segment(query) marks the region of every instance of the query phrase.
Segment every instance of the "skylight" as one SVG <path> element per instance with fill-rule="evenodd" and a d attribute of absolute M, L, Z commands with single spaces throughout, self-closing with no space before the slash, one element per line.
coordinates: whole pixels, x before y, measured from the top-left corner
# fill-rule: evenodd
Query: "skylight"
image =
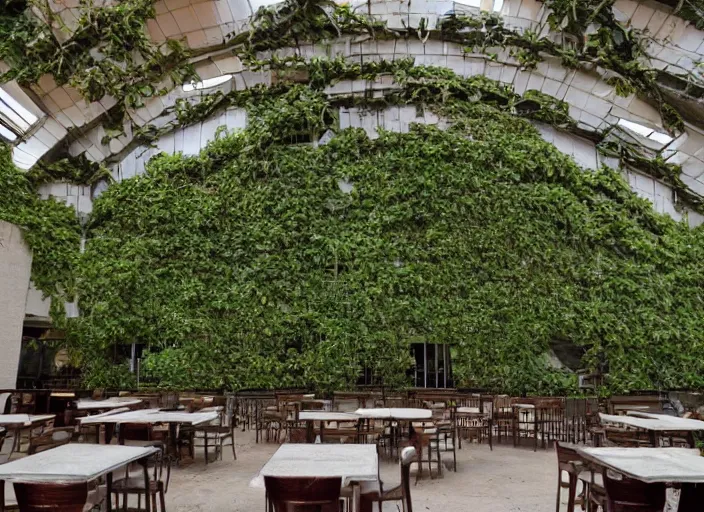
<path fill-rule="evenodd" d="M 0 88 L 0 137 L 1 137 L 11 142 L 28 131 L 32 125 L 37 122 L 38 118 L 23 106 L 14 98 L 8 93 L 4 89 Z"/>
<path fill-rule="evenodd" d="M 278 3 L 282 1 L 283 0 L 249 0 L 251 8 L 252 8 L 255 13 L 260 7 L 273 5 Z"/>
<path fill-rule="evenodd" d="M 232 78 L 232 74 L 227 74 L 212 78 L 201 81 L 188 83 L 183 85 L 184 92 L 190 92 L 194 90 L 201 90 L 211 88 L 222 84 L 228 81 Z"/>
<path fill-rule="evenodd" d="M 654 141 L 665 145 L 670 143 L 674 138 L 665 133 L 659 132 L 644 125 L 623 119 L 619 119 L 618 124 L 642 136 L 650 139 Z"/>

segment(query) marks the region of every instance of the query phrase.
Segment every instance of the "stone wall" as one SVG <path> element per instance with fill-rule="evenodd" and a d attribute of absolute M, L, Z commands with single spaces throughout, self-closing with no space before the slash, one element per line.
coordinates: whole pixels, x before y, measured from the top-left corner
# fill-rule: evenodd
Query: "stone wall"
<path fill-rule="evenodd" d="M 18 227 L 0 220 L 0 291 L 0 357 L 0 388 L 15 388 L 21 347 L 22 331 L 25 314 L 25 308 L 30 279 L 32 255 L 24 241 Z"/>

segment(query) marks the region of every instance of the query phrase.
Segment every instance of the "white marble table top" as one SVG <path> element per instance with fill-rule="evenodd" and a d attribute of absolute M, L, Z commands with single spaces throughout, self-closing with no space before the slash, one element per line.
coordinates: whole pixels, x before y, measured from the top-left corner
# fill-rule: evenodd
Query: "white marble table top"
<path fill-rule="evenodd" d="M 77 410 L 105 410 L 141 404 L 143 400 L 129 397 L 113 397 L 104 400 L 80 399 L 75 402 Z"/>
<path fill-rule="evenodd" d="M 351 482 L 374 481 L 378 480 L 378 458 L 376 445 L 371 444 L 283 444 L 254 478 L 250 481 L 250 487 L 264 488 L 264 476 L 285 477 L 342 477 L 342 487 L 348 486 Z"/>
<path fill-rule="evenodd" d="M 597 448 L 577 446 L 577 451 L 587 459 L 632 478 L 648 483 L 661 482 L 698 483 L 704 482 L 704 459 L 697 450 L 684 448 L 640 448 L 606 447 Z"/>
<path fill-rule="evenodd" d="M 704 431 L 704 422 L 696 420 L 681 418 L 658 414 L 639 412 L 634 412 L 629 415 L 624 416 L 616 415 L 611 415 L 600 413 L 601 423 L 609 423 L 620 424 L 651 431 Z"/>
<path fill-rule="evenodd" d="M 146 423 L 150 424 L 163 423 L 177 423 L 195 425 L 199 425 L 210 422 L 218 418 L 220 414 L 216 411 L 206 412 L 197 412 L 191 413 L 176 411 L 161 411 L 158 409 L 144 409 L 109 415 L 90 416 L 83 418 L 78 418 L 82 425 L 93 424 L 116 423 Z"/>
<path fill-rule="evenodd" d="M 512 404 L 513 409 L 514 408 L 521 409 L 535 409 L 535 405 L 534 404 L 520 403 L 515 403 L 517 404 Z"/>
<path fill-rule="evenodd" d="M 23 414 L 0 414 L 0 425 L 15 427 L 31 426 L 33 424 L 50 420 L 56 417 L 54 414 L 33 415 Z"/>
<path fill-rule="evenodd" d="M 360 408 L 355 411 L 355 414 L 363 418 L 380 419 L 413 420 L 419 420 L 430 419 L 432 416 L 432 411 L 428 409 L 410 408 Z"/>
<path fill-rule="evenodd" d="M 356 421 L 360 419 L 360 416 L 352 413 L 321 411 L 301 411 L 299 414 L 299 420 L 304 421 Z"/>
<path fill-rule="evenodd" d="M 157 452 L 159 448 L 128 446 L 88 444 L 79 443 L 64 445 L 0 465 L 0 480 L 20 482 L 66 482 L 89 481 L 111 472 L 132 462 Z"/>

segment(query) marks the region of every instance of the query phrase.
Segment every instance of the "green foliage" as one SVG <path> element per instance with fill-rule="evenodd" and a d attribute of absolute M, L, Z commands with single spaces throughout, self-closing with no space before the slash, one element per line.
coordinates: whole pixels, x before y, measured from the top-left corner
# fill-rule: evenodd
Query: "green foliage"
<path fill-rule="evenodd" d="M 179 388 L 308 386 L 327 391 L 350 386 L 364 366 L 370 367 L 390 385 L 405 385 L 409 342 L 418 340 L 455 345 L 454 368 L 459 384 L 490 387 L 510 392 L 558 393 L 574 390 L 575 378 L 550 366 L 546 356 L 553 339 L 568 340 L 585 348 L 584 366 L 608 371 L 609 390 L 703 385 L 704 365 L 700 344 L 704 282 L 702 233 L 654 213 L 649 203 L 636 197 L 615 170 L 585 172 L 541 138 L 529 123 L 510 114 L 500 87 L 495 105 L 452 95 L 436 108 L 454 122 L 447 132 L 417 125 L 409 134 L 383 133 L 374 141 L 356 129 L 339 132 L 325 147 L 295 144 L 303 134 L 317 134 L 334 125 L 325 96 L 308 86 L 296 84 L 247 103 L 251 122 L 246 130 L 219 138 L 197 157 L 159 156 L 150 161 L 146 174 L 111 186 L 95 203 L 88 242 L 78 271 L 82 317 L 76 320 L 70 335 L 83 350 L 90 383 L 110 382 L 118 371 L 103 363 L 119 343 L 143 342 L 149 349 L 142 369 L 161 386 Z M 444 69 L 414 69 L 412 79 L 420 83 L 429 77 L 452 80 Z M 343 182 L 354 187 L 350 194 L 339 188 Z"/>
<path fill-rule="evenodd" d="M 90 161 L 83 153 L 75 157 L 68 156 L 48 164 L 40 162 L 26 173 L 27 178 L 35 187 L 45 183 L 62 182 L 66 182 L 78 185 L 86 185 L 93 186 L 102 181 L 112 182 L 112 176 L 108 168 L 98 163 Z"/>
<path fill-rule="evenodd" d="M 47 296 L 56 297 L 55 306 L 62 306 L 64 300 L 71 299 L 75 291 L 74 268 L 78 255 L 81 233 L 74 209 L 52 200 L 41 200 L 26 174 L 17 169 L 12 162 L 10 148 L 6 145 L 0 142 L 0 219 L 19 226 L 22 231 L 24 239 L 32 251 L 32 279 L 37 287 Z"/>
<path fill-rule="evenodd" d="M 43 21 L 28 9 L 23 11 L 17 8 L 0 12 L 0 59 L 11 68 L 0 75 L 0 82 L 16 79 L 22 85 L 34 84 L 45 74 L 51 74 L 58 85 L 68 84 L 73 87 L 88 101 L 97 101 L 106 96 L 114 97 L 120 106 L 139 107 L 143 105 L 143 99 L 168 92 L 167 83 L 182 84 L 193 78 L 194 72 L 188 61 L 188 53 L 180 41 L 170 40 L 162 44 L 153 43 L 145 29 L 146 20 L 155 16 L 153 0 L 123 0 L 112 5 L 97 7 L 89 0 L 82 0 L 76 28 L 69 30 L 58 15 L 54 14 L 46 0 L 30 0 L 28 4 L 35 7 L 49 23 Z M 71 34 L 66 40 L 58 40 L 51 27 Z"/>

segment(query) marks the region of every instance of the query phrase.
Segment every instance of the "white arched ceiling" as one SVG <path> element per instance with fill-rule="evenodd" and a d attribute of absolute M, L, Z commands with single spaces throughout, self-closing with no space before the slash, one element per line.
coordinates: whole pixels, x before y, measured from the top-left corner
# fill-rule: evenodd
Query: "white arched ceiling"
<path fill-rule="evenodd" d="M 462 76 L 483 75 L 510 85 L 519 95 L 530 89 L 539 90 L 568 102 L 570 115 L 583 129 L 594 130 L 617 126 L 622 135 L 638 141 L 655 154 L 659 152 L 670 162 L 683 166 L 682 180 L 696 193 L 704 196 L 704 133 L 695 126 L 687 125 L 685 132 L 674 140 L 668 140 L 658 110 L 636 96 L 619 97 L 605 81 L 606 71 L 583 72 L 564 68 L 556 58 L 547 58 L 533 70 L 524 70 L 508 51 L 499 51 L 495 62 L 480 54 L 465 54 L 460 45 L 434 40 L 372 40 L 357 42 L 348 37 L 322 45 L 302 45 L 297 49 L 281 50 L 282 54 L 296 52 L 305 57 L 341 55 L 350 60 L 414 58 L 416 64 L 446 66 Z M 232 77 L 208 91 L 196 87 L 187 93 L 179 84 L 164 84 L 172 90 L 168 95 L 149 100 L 144 107 L 129 113 L 135 125 L 155 124 L 162 127 L 174 119 L 161 114 L 179 98 L 189 98 L 193 101 L 215 90 L 242 90 L 258 83 L 271 84 L 271 73 L 248 71 L 232 52 L 221 47 L 229 34 L 247 31 L 250 15 L 267 0 L 162 0 L 155 2 L 156 18 L 147 22 L 150 36 L 158 42 L 171 38 L 182 39 L 201 55 L 194 62 L 203 83 L 228 75 Z M 141 171 L 145 160 L 155 149 L 131 148 L 132 132 L 130 121 L 125 123 L 125 135 L 103 144 L 104 129 L 94 121 L 116 103 L 109 97 L 89 104 L 70 86 L 57 86 L 52 77 L 46 76 L 31 88 L 45 113 L 45 128 L 26 140 L 38 158 L 73 131 L 69 152 L 74 155 L 84 153 L 94 161 L 118 161 L 112 165 L 116 179 L 123 179 Z M 645 31 L 649 38 L 649 66 L 675 73 L 690 73 L 698 80 L 703 69 L 696 66 L 704 57 L 704 33 L 669 12 L 666 6 L 659 7 L 629 0 L 616 0 L 613 11 L 622 23 Z M 537 0 L 465 0 L 458 2 L 424 0 L 402 1 L 382 1 L 354 2 L 393 29 L 416 28 L 424 17 L 428 28 L 433 29 L 441 16 L 452 10 L 478 13 L 479 9 L 500 11 L 506 27 L 547 33 L 547 9 Z M 231 127 L 243 126 L 244 118 L 241 112 L 229 111 L 197 125 L 176 131 L 157 142 L 159 148 L 168 151 L 194 152 L 211 140 L 219 124 Z M 543 136 L 587 168 L 597 166 L 601 162 L 591 142 L 542 126 Z M 636 192 L 652 200 L 656 209 L 678 218 L 682 215 L 674 209 L 673 192 L 651 178 L 633 173 L 627 177 Z M 348 115 L 350 125 L 367 122 L 370 133 L 376 125 L 405 130 L 411 110 L 400 108 L 380 113 L 377 122 L 353 111 L 341 113 L 341 127 Z M 362 80 L 341 82 L 327 89 L 329 95 L 392 87 L 390 80 L 383 78 L 374 84 Z M 53 0 L 54 9 L 69 23 L 77 7 L 76 0 Z M 698 223 L 700 218 L 692 213 L 689 222 Z M 16 151 L 19 160 L 23 150 L 18 147 Z M 427 122 L 414 117 L 413 122 Z"/>

